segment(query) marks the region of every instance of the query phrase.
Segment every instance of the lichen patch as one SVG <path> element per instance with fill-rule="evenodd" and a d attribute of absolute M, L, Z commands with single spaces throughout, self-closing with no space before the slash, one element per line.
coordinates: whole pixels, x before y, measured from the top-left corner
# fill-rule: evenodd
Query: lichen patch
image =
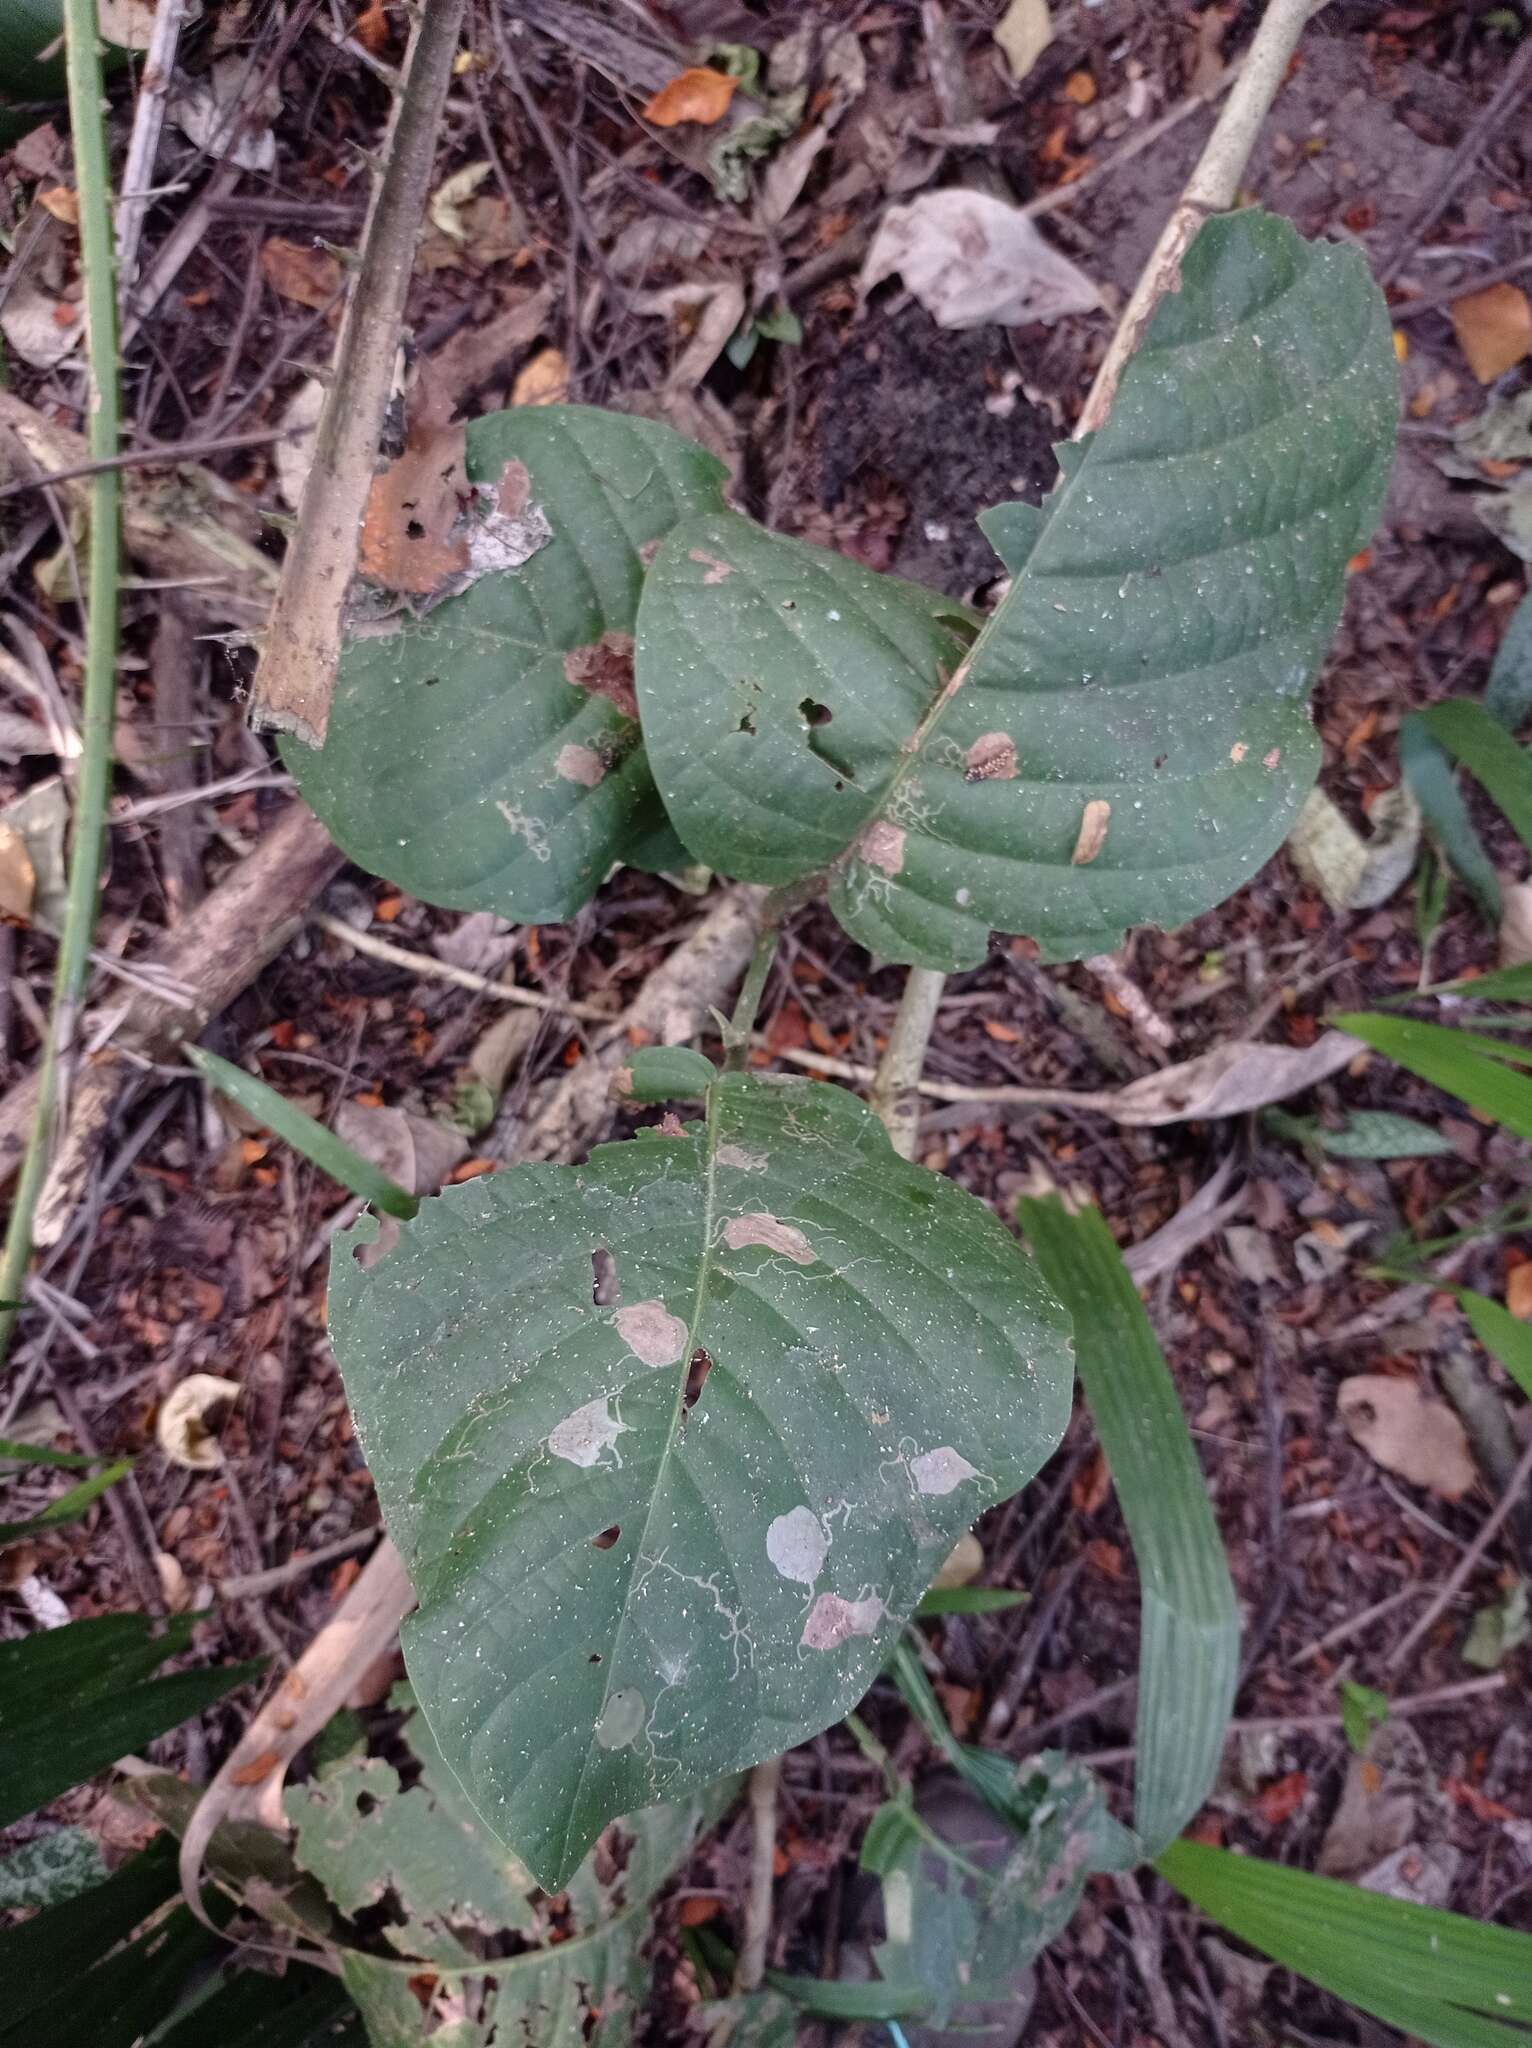
<path fill-rule="evenodd" d="M 800 1505 L 773 1520 L 767 1529 L 766 1548 L 769 1560 L 781 1577 L 812 1587 L 822 1569 L 830 1547 L 830 1537 L 818 1518 L 807 1505 Z"/>
<path fill-rule="evenodd" d="M 606 775 L 606 763 L 595 749 L 576 743 L 565 743 L 554 760 L 555 774 L 561 779 L 589 789 L 598 786 Z"/>
<path fill-rule="evenodd" d="M 1017 776 L 1018 760 L 1015 742 L 1008 733 L 997 731 L 981 735 L 969 748 L 965 756 L 964 777 L 969 782 L 1013 779 Z"/>
<path fill-rule="evenodd" d="M 599 1398 L 579 1408 L 555 1426 L 548 1439 L 548 1449 L 555 1456 L 579 1467 L 588 1468 L 595 1466 L 604 1451 L 615 1446 L 616 1440 L 628 1428 L 613 1414 L 609 1398 Z"/>
<path fill-rule="evenodd" d="M 814 1263 L 817 1255 L 800 1229 L 764 1212 L 749 1212 L 726 1220 L 723 1230 L 724 1241 L 731 1250 L 739 1250 L 751 1245 L 760 1245 L 803 1266 Z"/>
<path fill-rule="evenodd" d="M 618 1333 L 641 1362 L 652 1367 L 664 1367 L 678 1363 L 686 1355 L 688 1327 L 684 1320 L 668 1311 L 662 1301 L 654 1299 L 628 1305 L 618 1310 L 613 1319 Z"/>
<path fill-rule="evenodd" d="M 940 1446 L 917 1456 L 910 1461 L 909 1471 L 916 1487 L 922 1495 L 942 1496 L 950 1494 L 964 1481 L 980 1477 L 975 1467 L 951 1446 Z"/>
<path fill-rule="evenodd" d="M 828 1652 L 854 1636 L 870 1636 L 875 1634 L 884 1616 L 884 1604 L 876 1595 L 849 1601 L 834 1593 L 824 1593 L 816 1600 L 807 1617 L 800 1640 L 801 1648 Z"/>
<path fill-rule="evenodd" d="M 857 841 L 857 852 L 864 862 L 889 876 L 897 875 L 902 870 L 907 835 L 905 830 L 882 820 L 874 820 L 864 828 Z"/>
<path fill-rule="evenodd" d="M 573 686 L 603 697 L 624 717 L 637 720 L 638 708 L 634 684 L 634 637 L 630 634 L 609 628 L 597 641 L 569 650 L 563 657 L 564 678 Z"/>

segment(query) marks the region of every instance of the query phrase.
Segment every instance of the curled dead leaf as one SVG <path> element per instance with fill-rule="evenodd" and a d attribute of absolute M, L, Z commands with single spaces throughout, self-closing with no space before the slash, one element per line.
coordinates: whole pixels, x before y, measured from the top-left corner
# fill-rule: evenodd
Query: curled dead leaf
<path fill-rule="evenodd" d="M 1449 310 L 1455 334 L 1476 380 L 1487 385 L 1532 353 L 1532 303 L 1520 287 L 1503 281 L 1454 301 Z"/>
<path fill-rule="evenodd" d="M 242 1391 L 240 1383 L 208 1373 L 192 1373 L 174 1387 L 161 1404 L 156 1421 L 156 1437 L 162 1451 L 171 1462 L 187 1469 L 200 1471 L 217 1470 L 222 1458 L 214 1425 L 216 1419 Z"/>
<path fill-rule="evenodd" d="M 1081 270 L 1050 245 L 1023 211 L 993 196 L 960 186 L 923 193 L 910 203 L 890 205 L 880 223 L 862 270 L 863 292 L 896 273 L 942 328 L 965 329 L 985 324 L 1016 325 L 1031 321 L 1054 322 L 1068 314 L 1092 310 L 1101 303 L 1097 288 Z"/>
<path fill-rule="evenodd" d="M 1344 1032 L 1327 1031 L 1311 1047 L 1299 1048 L 1247 1041 L 1218 1046 L 1193 1059 L 1146 1076 L 1112 1092 L 1107 1100 L 1110 1114 L 1127 1125 L 1158 1125 L 1179 1121 L 1233 1116 L 1280 1101 L 1315 1085 L 1346 1066 L 1366 1048 Z"/>
<path fill-rule="evenodd" d="M 322 311 L 335 301 L 342 288 L 341 266 L 334 255 L 317 245 L 300 243 L 275 235 L 262 244 L 260 255 L 261 270 L 268 284 L 283 298 Z"/>
<path fill-rule="evenodd" d="M 1475 1469 L 1462 1424 L 1450 1408 L 1425 1394 L 1415 1382 L 1383 1374 L 1362 1374 L 1343 1380 L 1337 1395 L 1338 1410 L 1350 1434 L 1375 1461 L 1397 1475 L 1450 1501 L 1460 1499 L 1474 1483 Z"/>
<path fill-rule="evenodd" d="M 671 79 L 653 95 L 642 110 L 643 118 L 655 126 L 670 127 L 688 123 L 707 126 L 719 122 L 728 110 L 738 83 L 737 79 L 707 67 L 690 67 Z"/>
<path fill-rule="evenodd" d="M 518 373 L 512 387 L 510 402 L 512 406 L 538 406 L 564 403 L 568 398 L 569 369 L 567 359 L 558 348 L 550 346 L 538 352 Z"/>

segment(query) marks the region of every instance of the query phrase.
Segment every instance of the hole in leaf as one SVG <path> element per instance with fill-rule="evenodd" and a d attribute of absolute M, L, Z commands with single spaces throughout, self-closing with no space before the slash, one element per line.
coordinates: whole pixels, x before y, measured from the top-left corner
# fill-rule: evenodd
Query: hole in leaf
<path fill-rule="evenodd" d="M 434 687 L 440 682 L 439 676 L 431 675 L 423 678 L 423 685 L 426 687 Z"/>
<path fill-rule="evenodd" d="M 690 1411 L 698 1399 L 707 1376 L 712 1369 L 713 1361 L 706 1350 L 699 1348 L 694 1351 L 688 1371 L 686 1386 L 683 1395 L 683 1411 Z"/>
<path fill-rule="evenodd" d="M 600 1653 L 591 1653 L 588 1658 L 588 1663 L 592 1665 L 598 1665 L 603 1661 Z"/>
<path fill-rule="evenodd" d="M 355 1804 L 357 1812 L 364 1817 L 370 1815 L 376 1808 L 378 1803 L 376 1799 L 371 1793 L 364 1791 L 356 1795 Z"/>
<path fill-rule="evenodd" d="M 406 523 L 406 533 L 409 538 L 415 540 L 423 539 L 425 535 L 425 527 L 419 520 L 411 518 Z"/>
<path fill-rule="evenodd" d="M 596 1246 L 591 1253 L 593 1278 L 592 1295 L 593 1304 L 598 1307 L 617 1306 L 621 1301 L 621 1291 L 615 1259 L 605 1246 Z"/>
<path fill-rule="evenodd" d="M 806 696 L 800 703 L 799 708 L 800 714 L 811 727 L 825 726 L 831 722 L 833 715 L 830 708 Z"/>
<path fill-rule="evenodd" d="M 741 716 L 738 725 L 738 731 L 752 736 L 756 735 L 757 729 L 748 711 Z"/>
<path fill-rule="evenodd" d="M 613 1524 L 599 1533 L 591 1539 L 592 1546 L 600 1550 L 610 1550 L 620 1538 L 620 1525 Z"/>

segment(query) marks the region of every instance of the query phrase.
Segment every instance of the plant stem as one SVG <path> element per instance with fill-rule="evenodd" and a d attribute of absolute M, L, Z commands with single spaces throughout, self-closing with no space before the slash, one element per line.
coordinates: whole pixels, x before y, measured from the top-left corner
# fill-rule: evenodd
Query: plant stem
<path fill-rule="evenodd" d="M 752 1845 L 743 1939 L 733 1985 L 736 1995 L 757 1991 L 764 1976 L 771 1921 L 776 1839 L 777 1797 L 782 1761 L 780 1754 L 755 1766 L 750 1775 L 749 1802 L 752 1820 Z"/>
<path fill-rule="evenodd" d="M 916 1090 L 945 986 L 946 975 L 936 970 L 912 967 L 908 974 L 895 1020 L 869 1092 L 870 1105 L 885 1127 L 895 1150 L 902 1158 L 913 1159 L 918 1138 L 920 1101 Z"/>
<path fill-rule="evenodd" d="M 725 1071 L 740 1071 L 744 1065 L 756 1016 L 769 972 L 777 950 L 781 932 L 781 915 L 774 915 L 774 898 L 769 900 L 725 1035 Z"/>
<path fill-rule="evenodd" d="M 0 1363 L 8 1352 L 32 1249 L 35 1216 L 49 1161 L 61 1064 L 72 1052 L 89 970 L 111 778 L 116 676 L 121 475 L 104 467 L 91 482 L 86 637 L 79 762 L 66 903 L 55 969 L 53 1003 L 40 1057 L 36 1103 L 0 1262 L 0 1307 Z M 119 454 L 119 386 L 110 181 L 95 0 L 65 0 L 67 89 L 77 178 L 86 324 L 89 455 L 103 463 Z"/>
<path fill-rule="evenodd" d="M 466 0 L 432 0 L 417 13 L 380 176 L 375 184 L 357 272 L 344 318 L 295 531 L 288 548 L 253 688 L 250 722 L 294 733 L 313 747 L 323 745 L 341 644 L 343 607 L 353 574 L 388 400 L 404 311 Z"/>

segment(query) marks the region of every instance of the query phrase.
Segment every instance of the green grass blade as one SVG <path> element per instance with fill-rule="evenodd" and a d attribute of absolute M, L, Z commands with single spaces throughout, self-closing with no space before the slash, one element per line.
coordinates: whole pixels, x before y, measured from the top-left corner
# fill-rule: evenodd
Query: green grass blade
<path fill-rule="evenodd" d="M 958 1614 L 988 1614 L 1008 1610 L 1027 1603 L 1031 1596 L 1023 1590 L 974 1586 L 934 1588 L 924 1596 L 916 1610 L 915 1619 L 929 1619 Z"/>
<path fill-rule="evenodd" d="M 112 1464 L 69 1490 L 33 1517 L 15 1523 L 0 1523 L 0 1545 L 63 1525 L 79 1518 L 96 1499 L 132 1469 L 132 1460 L 125 1460 Z"/>
<path fill-rule="evenodd" d="M 1528 1398 L 1532 1400 L 1532 1326 L 1519 1320 L 1504 1305 L 1476 1291 L 1452 1286 L 1451 1290 L 1463 1309 L 1477 1340 L 1505 1369 Z"/>
<path fill-rule="evenodd" d="M 1524 846 L 1532 850 L 1532 755 L 1481 705 L 1465 699 L 1453 699 L 1437 704 L 1418 714 L 1430 732 L 1479 781 L 1510 822 Z"/>
<path fill-rule="evenodd" d="M 52 1448 L 4 1438 L 0 1438 L 0 1463 L 36 1464 L 74 1470 L 86 1470 L 99 1460 L 90 1454 L 62 1452 Z"/>
<path fill-rule="evenodd" d="M 1497 1120 L 1516 1135 L 1532 1140 L 1532 1077 L 1514 1071 L 1512 1064 L 1532 1062 L 1532 1048 L 1512 1047 L 1477 1033 L 1371 1012 L 1345 1014 L 1332 1020 L 1338 1028 L 1358 1038 L 1409 1071 Z"/>
<path fill-rule="evenodd" d="M 1405 718 L 1400 730 L 1400 760 L 1405 779 L 1419 806 L 1428 831 L 1446 862 L 1466 886 L 1489 924 L 1497 926 L 1501 915 L 1501 894 L 1497 875 L 1472 822 L 1448 754 L 1415 713 Z"/>
<path fill-rule="evenodd" d="M 1232 1582 L 1203 1477 L 1173 1382 L 1136 1289 L 1102 1216 L 1093 1208 L 1073 1216 L 1055 1197 L 1020 1202 L 1018 1216 L 1044 1274 L 1074 1316 L 1078 1375 L 1106 1457 L 1137 1558 L 1142 1586 L 1143 1629 L 1137 1722 L 1135 1825 L 1150 1854 L 1164 1847 L 1204 1801 L 1216 1773 L 1238 1673 L 1239 1621 Z"/>
<path fill-rule="evenodd" d="M 1374 2016 L 1437 2048 L 1507 2048 L 1527 2040 L 1532 2018 L 1532 1936 L 1394 1899 L 1337 1881 L 1183 1840 L 1157 1858 L 1157 1871 L 1213 1920 L 1269 1957 Z"/>
<path fill-rule="evenodd" d="M 390 1215 L 406 1220 L 414 1218 L 420 1205 L 417 1198 L 262 1080 L 201 1047 L 188 1045 L 184 1052 L 207 1081 L 335 1181 Z"/>

